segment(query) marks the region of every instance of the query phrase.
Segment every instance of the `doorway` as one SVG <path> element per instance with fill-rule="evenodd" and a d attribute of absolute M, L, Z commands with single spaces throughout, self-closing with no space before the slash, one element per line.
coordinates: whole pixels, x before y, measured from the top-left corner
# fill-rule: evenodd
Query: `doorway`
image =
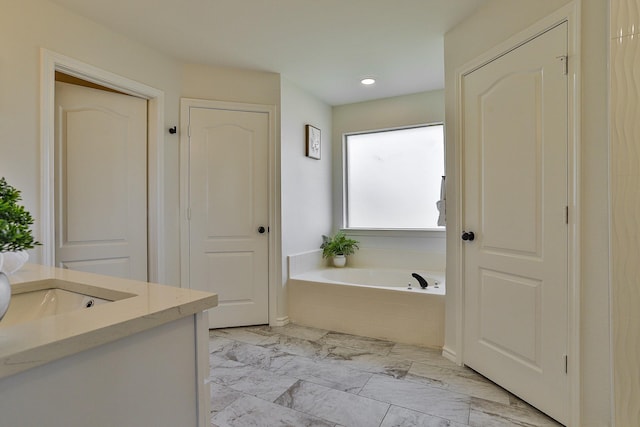
<path fill-rule="evenodd" d="M 147 178 L 148 230 L 148 281 L 162 283 L 166 282 L 164 263 L 164 173 L 164 136 L 166 132 L 164 128 L 164 92 L 151 87 L 46 49 L 41 49 L 41 168 L 42 172 L 41 181 L 41 234 L 43 243 L 41 261 L 45 265 L 55 265 L 55 185 L 55 73 L 59 72 L 127 94 L 147 100 L 148 108 L 148 174 Z"/>
<path fill-rule="evenodd" d="M 56 225 L 55 266 L 123 278 L 147 281 L 147 100 L 71 79 L 57 72 L 55 92 L 56 117 L 55 150 L 55 209 Z"/>
<path fill-rule="evenodd" d="M 274 114 L 272 107 L 267 106 L 182 99 L 182 106 L 182 146 L 181 185 L 183 210 L 186 214 L 183 221 L 182 265 L 183 286 L 218 293 L 218 306 L 209 312 L 210 328 L 241 326 L 270 323 L 272 301 L 270 295 L 273 288 L 272 273 L 273 261 L 276 257 L 272 250 L 275 240 L 271 210 L 273 204 L 271 151 L 273 146 Z"/>

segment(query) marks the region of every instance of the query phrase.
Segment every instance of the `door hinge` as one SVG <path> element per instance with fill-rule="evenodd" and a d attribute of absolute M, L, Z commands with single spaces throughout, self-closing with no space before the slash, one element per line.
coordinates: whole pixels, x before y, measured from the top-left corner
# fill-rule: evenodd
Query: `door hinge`
<path fill-rule="evenodd" d="M 190 220 L 191 218 L 191 208 L 187 208 L 187 220 Z"/>
<path fill-rule="evenodd" d="M 564 355 L 564 370 L 565 374 L 568 374 L 568 355 Z"/>
<path fill-rule="evenodd" d="M 191 130 L 190 125 L 188 125 L 187 130 L 188 137 L 192 136 L 191 135 Z"/>
<path fill-rule="evenodd" d="M 561 68 L 563 75 L 568 75 L 568 57 L 567 55 L 564 55 L 560 56 L 555 57 L 560 60 L 562 68 Z"/>
<path fill-rule="evenodd" d="M 569 208 L 567 205 L 565 208 L 565 220 L 566 224 L 569 224 Z"/>

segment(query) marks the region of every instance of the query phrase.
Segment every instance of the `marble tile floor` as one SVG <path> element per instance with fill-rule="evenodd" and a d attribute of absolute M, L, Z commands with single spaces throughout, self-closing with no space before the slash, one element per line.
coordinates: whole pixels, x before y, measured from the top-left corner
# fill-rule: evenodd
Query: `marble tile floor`
<path fill-rule="evenodd" d="M 211 427 L 312 427 L 319 426 L 342 427 L 488 427 L 519 426 L 523 427 L 560 426 L 556 422 L 470 369 L 458 366 L 443 358 L 440 350 L 413 346 L 289 324 L 283 327 L 259 326 L 211 330 L 209 343 L 210 357 L 210 380 L 212 407 Z"/>

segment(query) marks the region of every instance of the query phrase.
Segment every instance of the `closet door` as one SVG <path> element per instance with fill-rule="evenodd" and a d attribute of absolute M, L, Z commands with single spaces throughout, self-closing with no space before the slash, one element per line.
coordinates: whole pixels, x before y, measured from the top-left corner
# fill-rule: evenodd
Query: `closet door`
<path fill-rule="evenodd" d="M 218 306 L 209 311 L 210 328 L 263 324 L 268 323 L 269 263 L 269 187 L 268 160 L 270 129 L 270 117 L 268 112 L 235 110 L 231 107 L 215 108 L 189 107 L 189 286 L 194 289 L 209 291 L 218 294 Z"/>
<path fill-rule="evenodd" d="M 147 281 L 147 101 L 135 97 L 56 81 L 55 188 L 56 240 L 55 251 L 56 266 L 65 268 Z"/>
<path fill-rule="evenodd" d="M 567 25 L 565 22 L 463 77 L 464 173 L 463 223 L 464 279 L 464 363 L 563 423 L 569 420 L 569 382 L 567 374 L 568 322 L 567 312 L 568 290 L 568 139 L 568 79 L 563 66 L 567 52 Z"/>

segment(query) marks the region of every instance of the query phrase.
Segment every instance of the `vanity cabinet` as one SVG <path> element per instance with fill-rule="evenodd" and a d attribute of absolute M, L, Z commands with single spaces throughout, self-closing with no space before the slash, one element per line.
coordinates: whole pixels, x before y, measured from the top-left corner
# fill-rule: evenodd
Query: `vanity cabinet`
<path fill-rule="evenodd" d="M 210 413 L 207 309 L 217 305 L 217 296 L 209 293 L 38 266 L 28 266 L 11 285 L 53 277 L 63 280 L 94 286 L 107 286 L 115 291 L 130 293 L 133 297 L 102 305 L 85 311 L 56 315 L 3 328 L 0 321 L 0 425 L 8 427 L 52 426 L 57 427 L 127 427 L 131 426 L 176 427 L 209 427 Z"/>

